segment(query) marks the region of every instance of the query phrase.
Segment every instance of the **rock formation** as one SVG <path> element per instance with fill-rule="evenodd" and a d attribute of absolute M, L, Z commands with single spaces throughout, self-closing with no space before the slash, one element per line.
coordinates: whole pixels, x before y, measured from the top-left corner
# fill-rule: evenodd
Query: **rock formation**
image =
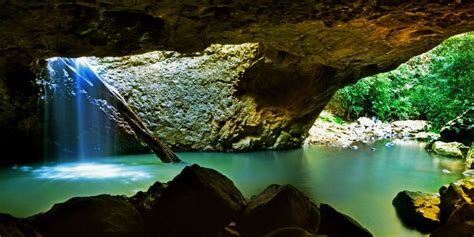
<path fill-rule="evenodd" d="M 395 207 L 399 216 L 405 224 L 416 229 L 429 233 L 434 237 L 441 236 L 451 236 L 455 237 L 470 236 L 474 233 L 474 180 L 470 179 L 463 179 L 454 183 L 441 187 L 439 191 L 439 195 L 426 193 L 405 191 L 400 192 L 393 201 Z"/>
<path fill-rule="evenodd" d="M 28 68 L 35 60 L 55 56 L 101 56 L 124 55 L 157 50 L 175 50 L 179 52 L 198 52 L 214 43 L 229 44 L 260 43 L 262 57 L 242 75 L 237 91 L 241 97 L 254 102 L 259 115 L 258 120 L 249 120 L 250 128 L 257 122 L 257 127 L 248 129 L 242 140 L 251 142 L 255 136 L 262 136 L 262 125 L 274 120 L 282 120 L 282 125 L 272 131 L 273 147 L 282 148 L 300 145 L 313 121 L 337 89 L 362 77 L 391 69 L 415 55 L 425 52 L 449 36 L 474 29 L 474 4 L 467 1 L 373 1 L 369 3 L 358 1 L 270 1 L 266 0 L 193 2 L 185 1 L 118 1 L 97 0 L 93 1 L 71 1 L 1 2 L 2 9 L 0 27 L 3 33 L 0 39 L 1 104 L 7 104 L 0 112 L 0 123 L 2 130 L 9 130 L 0 140 L 3 147 L 30 144 L 41 149 L 41 126 L 38 106 L 34 103 L 37 92 L 36 87 L 31 85 L 35 77 Z M 31 153 L 37 157 L 42 151 Z M 266 147 L 257 145 L 254 149 Z"/>
<path fill-rule="evenodd" d="M 140 192 L 131 197 L 104 195 L 73 198 L 63 203 L 56 204 L 49 211 L 24 219 L 18 219 L 5 214 L 0 214 L 0 233 L 2 237 L 30 236 L 34 237 L 45 236 L 51 237 L 62 236 L 164 236 L 204 236 L 208 237 L 229 236 L 317 236 L 320 223 L 325 233 L 336 237 L 354 233 L 358 236 L 372 236 L 369 232 L 352 219 L 325 204 L 321 204 L 321 210 L 324 215 L 321 220 L 319 208 L 307 197 L 297 189 L 289 185 L 271 185 L 265 191 L 246 201 L 231 180 L 214 170 L 193 165 L 184 168 L 182 172 L 167 184 L 158 182 L 151 186 L 147 192 Z"/>

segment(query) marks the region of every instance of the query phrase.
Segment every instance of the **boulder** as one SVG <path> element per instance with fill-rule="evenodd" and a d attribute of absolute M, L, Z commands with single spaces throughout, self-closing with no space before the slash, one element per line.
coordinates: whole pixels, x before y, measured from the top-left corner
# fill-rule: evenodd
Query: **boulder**
<path fill-rule="evenodd" d="M 435 140 L 439 138 L 439 135 L 435 133 L 427 132 L 419 132 L 415 134 L 415 138 L 417 141 L 426 142 L 433 140 Z"/>
<path fill-rule="evenodd" d="M 398 215 L 404 224 L 410 227 L 415 228 L 423 232 L 431 232 L 440 225 L 439 215 L 440 211 L 439 205 L 440 201 L 439 195 L 437 194 L 418 192 L 406 191 L 402 191 L 397 194 L 392 203 L 396 209 Z"/>
<path fill-rule="evenodd" d="M 444 225 L 434 231 L 431 235 L 436 237 L 439 236 L 461 237 L 462 236 L 471 237 L 474 233 L 474 205 L 465 203 L 456 208 L 451 215 L 447 221 L 446 225 Z"/>
<path fill-rule="evenodd" d="M 374 121 L 372 119 L 365 117 L 361 117 L 357 119 L 358 124 L 359 124 L 366 127 L 370 127 L 374 125 Z"/>
<path fill-rule="evenodd" d="M 149 188 L 146 192 L 141 191 L 137 192 L 134 196 L 130 197 L 129 200 L 142 215 L 142 216 L 146 216 L 150 213 L 152 206 L 156 205 L 156 203 L 164 190 L 167 186 L 168 185 L 157 181 L 151 186 Z"/>
<path fill-rule="evenodd" d="M 181 173 L 168 183 L 168 187 L 164 189 L 156 202 L 152 202 L 150 213 L 145 221 L 146 231 L 148 236 L 219 236 L 223 235 L 225 227 L 231 222 L 237 219 L 245 204 L 245 199 L 230 179 L 212 169 L 204 168 L 197 165 L 186 166 Z"/>
<path fill-rule="evenodd" d="M 426 131 L 428 127 L 428 122 L 423 120 L 403 120 L 399 121 L 395 121 L 390 124 L 394 128 L 392 129 L 399 132 L 416 133 Z"/>
<path fill-rule="evenodd" d="M 54 237 L 66 236 L 71 237 L 98 236 L 122 237 L 143 236 L 143 224 L 141 216 L 135 208 L 126 198 L 121 196 L 101 195 L 89 197 L 79 197 L 73 198 L 63 203 L 55 204 L 50 210 L 43 214 L 40 214 L 31 218 L 32 224 L 43 236 Z"/>
<path fill-rule="evenodd" d="M 464 147 L 462 143 L 456 142 L 452 142 L 446 143 L 441 141 L 437 141 L 432 144 L 431 148 L 433 152 L 439 155 L 446 156 L 450 157 L 463 158 L 463 154 L 461 150 Z"/>
<path fill-rule="evenodd" d="M 315 237 L 320 235 L 318 235 L 312 234 L 301 228 L 295 227 L 283 227 L 285 228 L 280 228 L 269 233 L 264 236 L 265 237 Z"/>
<path fill-rule="evenodd" d="M 442 141 L 450 141 L 448 142 L 454 141 L 461 142 L 467 146 L 471 145 L 474 140 L 474 107 L 472 107 L 459 116 L 454 119 L 450 121 L 441 129 L 440 133 Z"/>
<path fill-rule="evenodd" d="M 276 229 L 286 227 L 296 227 L 301 228 L 313 234 L 317 232 L 320 221 L 320 214 L 315 204 L 306 196 L 291 185 L 270 185 L 260 194 L 251 198 L 243 213 L 242 217 L 237 222 L 237 228 L 242 236 L 255 237 L 260 237 Z"/>
<path fill-rule="evenodd" d="M 450 217 L 453 212 L 459 207 L 465 204 L 472 204 L 472 200 L 474 200 L 474 180 L 470 179 L 463 179 L 449 185 L 441 187 L 439 191 L 440 195 L 440 218 L 441 222 L 446 222 Z"/>
<path fill-rule="evenodd" d="M 0 214 L 0 236 L 3 237 L 41 237 L 41 235 L 27 223 L 24 221 L 7 214 Z"/>
<path fill-rule="evenodd" d="M 471 169 L 474 168 L 472 164 L 473 164 L 474 160 L 474 143 L 472 143 L 466 155 L 465 160 L 465 164 L 467 169 Z"/>
<path fill-rule="evenodd" d="M 465 222 L 463 223 L 451 225 L 444 225 L 441 227 L 437 229 L 430 234 L 430 237 L 472 237 L 474 232 L 474 223 L 470 222 Z"/>
<path fill-rule="evenodd" d="M 364 237 L 369 237 L 373 236 L 370 232 L 350 217 L 346 215 L 339 212 L 329 205 L 325 204 L 321 204 L 319 209 L 321 216 L 321 221 L 320 228 L 318 234 L 325 235 L 333 237 L 353 236 Z"/>

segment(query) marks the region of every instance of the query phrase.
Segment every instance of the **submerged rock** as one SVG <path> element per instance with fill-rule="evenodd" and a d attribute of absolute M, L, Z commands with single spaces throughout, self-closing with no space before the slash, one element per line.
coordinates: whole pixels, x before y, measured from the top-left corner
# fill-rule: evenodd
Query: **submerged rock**
<path fill-rule="evenodd" d="M 321 216 L 321 221 L 320 228 L 318 234 L 334 237 L 356 236 L 361 237 L 369 237 L 373 236 L 368 230 L 355 221 L 355 220 L 348 216 L 339 212 L 329 205 L 325 204 L 321 204 L 319 209 Z"/>
<path fill-rule="evenodd" d="M 432 144 L 431 148 L 433 152 L 439 155 L 453 157 L 459 158 L 463 158 L 463 154 L 461 150 L 464 147 L 462 143 L 454 142 L 446 143 L 441 141 L 437 141 Z"/>
<path fill-rule="evenodd" d="M 154 236 L 222 236 L 226 226 L 231 222 L 236 220 L 243 209 L 245 204 L 245 199 L 230 179 L 212 169 L 204 168 L 197 165 L 192 165 L 184 168 L 182 172 L 171 181 L 161 194 L 157 201 L 151 205 L 150 214 L 145 221 L 147 235 Z"/>
<path fill-rule="evenodd" d="M 398 215 L 405 225 L 419 230 L 422 232 L 431 232 L 440 225 L 440 218 L 439 220 L 440 209 L 439 207 L 440 199 L 439 195 L 430 193 L 417 192 L 407 191 L 403 191 L 398 193 L 396 197 L 393 199 L 392 203 L 396 209 Z"/>
<path fill-rule="evenodd" d="M 318 229 L 320 220 L 320 214 L 315 204 L 307 197 L 297 189 L 290 185 L 270 185 L 260 194 L 251 198 L 248 203 L 239 221 L 237 221 L 237 228 L 242 236 L 255 237 L 260 237 L 276 229 L 284 227 L 299 227 L 311 233 L 316 233 Z"/>
<path fill-rule="evenodd" d="M 41 237 L 41 234 L 40 234 L 26 222 L 24 220 L 16 218 L 10 215 L 6 214 L 1 214 L 0 212 L 0 236 L 3 237 Z"/>
<path fill-rule="evenodd" d="M 126 198 L 121 196 L 100 195 L 89 197 L 79 197 L 73 198 L 63 203 L 55 204 L 52 209 L 42 214 L 32 217 L 32 223 L 43 236 L 52 237 L 61 237 L 65 236 L 72 237 L 97 236 L 110 237 L 122 237 L 143 236 L 143 232 L 144 228 L 142 218 L 139 213 L 135 208 Z"/>

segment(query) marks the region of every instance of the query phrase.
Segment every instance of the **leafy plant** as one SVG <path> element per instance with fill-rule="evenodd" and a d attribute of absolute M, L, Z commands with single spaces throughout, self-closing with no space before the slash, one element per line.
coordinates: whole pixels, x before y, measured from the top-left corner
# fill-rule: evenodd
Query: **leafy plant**
<path fill-rule="evenodd" d="M 335 113 L 348 119 L 353 119 L 363 116 L 375 116 L 384 121 L 411 119 L 424 119 L 432 122 L 433 128 L 438 129 L 444 124 L 458 115 L 474 104 L 474 33 L 468 33 L 452 37 L 429 52 L 413 58 L 393 71 L 362 79 L 354 85 L 348 86 L 338 91 L 329 106 L 331 110 L 344 111 L 344 113 Z"/>

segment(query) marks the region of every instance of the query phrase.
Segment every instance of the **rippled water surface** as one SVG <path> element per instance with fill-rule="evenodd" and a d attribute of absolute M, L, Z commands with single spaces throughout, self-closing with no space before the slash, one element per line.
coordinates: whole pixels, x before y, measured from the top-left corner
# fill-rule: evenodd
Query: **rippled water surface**
<path fill-rule="evenodd" d="M 362 146 L 357 150 L 348 150 L 335 148 L 315 147 L 286 151 L 266 151 L 242 153 L 179 153 L 180 157 L 188 163 L 197 163 L 203 166 L 213 168 L 230 177 L 245 196 L 249 197 L 260 192 L 271 183 L 292 184 L 306 193 L 317 203 L 322 202 L 332 204 L 336 209 L 353 217 L 377 236 L 421 236 L 418 232 L 405 228 L 398 219 L 390 202 L 400 190 L 417 190 L 431 192 L 436 192 L 441 185 L 451 182 L 462 177 L 460 171 L 462 164 L 458 161 L 430 156 L 423 148 L 423 144 L 408 142 L 397 142 L 394 147 L 388 148 L 382 142 L 371 146 Z M 4 167 L 0 169 L 0 212 L 12 214 L 19 217 L 23 217 L 47 210 L 56 202 L 62 202 L 74 196 L 84 196 L 105 193 L 131 195 L 140 190 L 146 190 L 155 180 L 168 181 L 182 170 L 183 164 L 162 164 L 151 154 L 141 155 L 100 158 L 79 161 L 74 163 L 38 163 L 25 166 Z M 373 146 L 376 150 L 370 151 Z"/>

